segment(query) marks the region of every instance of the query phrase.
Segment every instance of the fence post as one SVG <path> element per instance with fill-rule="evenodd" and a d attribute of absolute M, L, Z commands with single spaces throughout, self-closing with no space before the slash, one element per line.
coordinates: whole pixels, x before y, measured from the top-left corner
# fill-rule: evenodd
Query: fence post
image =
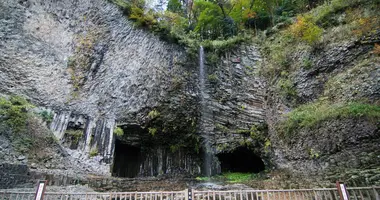
<path fill-rule="evenodd" d="M 40 180 L 37 185 L 37 189 L 36 190 L 34 199 L 37 200 L 42 200 L 44 197 L 46 187 L 47 183 L 47 180 Z"/>
<path fill-rule="evenodd" d="M 373 185 L 372 188 L 375 196 L 375 200 L 380 200 L 379 195 L 375 187 Z"/>
<path fill-rule="evenodd" d="M 317 194 L 315 190 L 313 189 L 314 196 L 315 200 L 317 200 Z"/>
<path fill-rule="evenodd" d="M 190 194 L 190 190 L 189 189 L 185 189 L 184 193 L 185 191 L 185 200 L 191 200 Z"/>
<path fill-rule="evenodd" d="M 337 187 L 340 198 L 340 200 L 349 200 L 349 195 L 346 188 L 345 184 L 341 182 L 337 181 L 336 183 L 336 187 Z"/>

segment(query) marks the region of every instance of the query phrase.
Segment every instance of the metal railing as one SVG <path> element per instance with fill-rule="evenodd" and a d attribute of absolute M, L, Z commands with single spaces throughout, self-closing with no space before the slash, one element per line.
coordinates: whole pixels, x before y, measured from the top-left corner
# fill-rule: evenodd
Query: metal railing
<path fill-rule="evenodd" d="M 190 190 L 167 192 L 131 192 L 109 193 L 60 193 L 46 192 L 44 196 L 44 200 L 191 200 L 217 200 L 340 200 L 337 188 L 324 188 L 322 189 L 305 189 L 283 190 L 240 190 L 218 191 L 206 191 Z M 347 188 L 351 200 L 379 200 L 380 186 L 375 186 L 371 187 L 365 187 Z M 0 191 L 0 200 L 34 200 L 35 192 L 14 192 Z M 191 191 L 191 196 L 187 194 Z"/>
<path fill-rule="evenodd" d="M 187 190 L 185 191 L 161 192 L 131 192 L 109 193 L 60 193 L 46 192 L 44 196 L 44 200 L 186 200 L 187 196 Z M 0 200 L 34 200 L 35 194 L 34 192 L 0 192 Z"/>
<path fill-rule="evenodd" d="M 305 189 L 283 190 L 253 190 L 219 191 L 193 191 L 193 200 L 340 200 L 337 188 L 324 188 L 322 189 Z M 379 193 L 380 187 L 361 187 L 359 188 L 347 188 L 350 198 L 354 200 L 379 200 Z"/>

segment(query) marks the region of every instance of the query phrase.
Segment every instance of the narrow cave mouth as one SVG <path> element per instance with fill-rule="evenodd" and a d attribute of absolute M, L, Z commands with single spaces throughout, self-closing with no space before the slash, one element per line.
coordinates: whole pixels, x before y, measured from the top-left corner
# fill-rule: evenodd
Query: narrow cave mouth
<path fill-rule="evenodd" d="M 138 176 L 142 153 L 140 148 L 126 144 L 121 140 L 120 139 L 116 139 L 115 144 L 115 151 L 112 175 L 118 177 L 124 177 L 133 178 L 137 176 Z"/>
<path fill-rule="evenodd" d="M 224 172 L 235 172 L 254 173 L 258 173 L 266 169 L 264 163 L 261 158 L 245 147 L 240 147 L 231 152 L 225 153 L 216 154 L 221 164 L 221 171 Z"/>

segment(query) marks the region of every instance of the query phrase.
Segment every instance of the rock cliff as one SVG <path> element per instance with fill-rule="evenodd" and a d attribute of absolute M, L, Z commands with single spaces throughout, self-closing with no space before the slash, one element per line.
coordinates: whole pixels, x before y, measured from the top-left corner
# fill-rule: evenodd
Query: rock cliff
<path fill-rule="evenodd" d="M 308 51 L 308 67 L 300 68 L 285 73 L 291 78 L 292 86 L 279 91 L 277 86 L 283 77 L 268 78 L 257 72 L 269 63 L 261 44 L 244 44 L 215 57 L 212 51 L 205 50 L 205 71 L 201 74 L 198 59 L 188 55 L 183 47 L 163 41 L 158 37 L 143 29 L 135 28 L 115 5 L 105 0 L 62 1 L 28 0 L 2 0 L 0 4 L 0 96 L 16 95 L 23 96 L 41 109 L 46 110 L 54 116 L 48 126 L 71 161 L 65 163 L 82 165 L 86 169 L 80 172 L 107 176 L 142 177 L 170 174 L 181 174 L 198 175 L 203 173 L 207 155 L 211 154 L 213 173 L 231 170 L 237 167 L 227 163 L 234 162 L 242 166 L 247 159 L 254 163 L 251 167 L 257 172 L 273 168 L 285 169 L 298 174 L 316 175 L 333 180 L 344 176 L 338 176 L 339 170 L 354 169 L 348 179 L 359 170 L 369 169 L 367 179 L 351 178 L 359 184 L 378 183 L 379 179 L 375 177 L 379 164 L 379 122 L 363 117 L 340 117 L 326 120 L 312 127 L 301 127 L 291 139 L 281 137 L 277 128 L 279 123 L 284 120 L 284 115 L 296 109 L 300 104 L 311 103 L 328 98 L 334 103 L 344 100 L 357 100 L 364 98 L 375 105 L 379 98 L 379 69 L 378 58 L 371 54 L 374 43 L 379 42 L 379 33 L 353 41 L 335 43 Z M 300 51 L 293 54 L 290 62 L 303 62 L 305 52 Z M 204 88 L 199 86 L 200 77 L 204 78 Z M 123 134 L 115 134 L 115 129 L 122 129 Z M 291 94 L 291 98 L 282 96 L 283 92 Z M 50 168 L 42 164 L 37 168 Z M 210 149 L 204 147 L 209 141 Z M 17 164 L 17 154 L 13 160 Z M 22 161 L 30 165 L 32 161 Z"/>

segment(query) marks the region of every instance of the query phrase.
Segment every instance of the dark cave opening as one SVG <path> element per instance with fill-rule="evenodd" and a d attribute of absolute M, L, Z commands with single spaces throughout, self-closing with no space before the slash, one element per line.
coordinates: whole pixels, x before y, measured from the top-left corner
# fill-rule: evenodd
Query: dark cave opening
<path fill-rule="evenodd" d="M 256 155 L 246 147 L 240 147 L 231 152 L 225 153 L 216 154 L 221 164 L 221 171 L 224 172 L 239 172 L 254 173 L 258 173 L 266 169 L 264 163 L 260 157 Z"/>
<path fill-rule="evenodd" d="M 140 165 L 142 157 L 141 149 L 137 147 L 133 146 L 123 143 L 123 141 L 118 139 L 116 139 L 115 144 L 115 151 L 113 167 L 112 176 L 132 178 L 138 176 L 139 170 Z"/>

